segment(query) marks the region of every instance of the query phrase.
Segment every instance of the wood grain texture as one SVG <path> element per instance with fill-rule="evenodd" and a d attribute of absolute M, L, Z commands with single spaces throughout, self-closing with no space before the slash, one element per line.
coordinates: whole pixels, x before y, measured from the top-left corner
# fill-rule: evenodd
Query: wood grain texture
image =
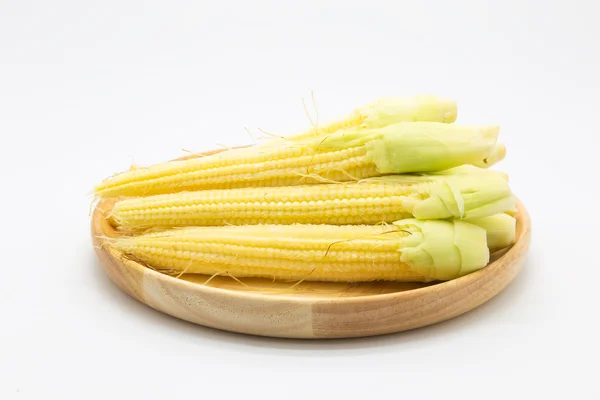
<path fill-rule="evenodd" d="M 518 203 L 516 244 L 495 257 L 486 268 L 452 281 L 432 284 L 408 283 L 368 283 L 354 284 L 315 282 L 304 282 L 294 287 L 289 283 L 258 279 L 244 279 L 242 284 L 228 277 L 216 277 L 206 284 L 209 277 L 201 275 L 187 275 L 177 278 L 160 273 L 126 258 L 103 242 L 103 237 L 111 237 L 117 234 L 104 217 L 114 203 L 109 199 L 98 204 L 92 216 L 92 239 L 103 269 L 113 282 L 128 294 L 153 308 L 181 319 L 202 325 L 225 330 L 255 335 L 294 338 L 338 338 L 372 336 L 413 329 L 443 321 L 464 313 L 482 304 L 503 290 L 521 270 L 530 242 L 531 229 L 529 217 L 522 204 Z"/>

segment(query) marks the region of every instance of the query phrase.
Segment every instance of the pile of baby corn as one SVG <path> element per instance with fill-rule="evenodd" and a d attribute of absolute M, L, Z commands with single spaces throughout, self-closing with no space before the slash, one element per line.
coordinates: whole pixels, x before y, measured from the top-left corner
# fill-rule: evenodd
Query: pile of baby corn
<path fill-rule="evenodd" d="M 392 281 L 424 282 L 455 279 L 485 267 L 490 259 L 490 253 L 512 245 L 515 239 L 515 202 L 506 174 L 486 168 L 505 158 L 505 148 L 498 140 L 499 126 L 473 126 L 454 124 L 458 111 L 454 101 L 434 96 L 417 96 L 412 98 L 382 98 L 357 109 L 344 118 L 296 135 L 272 138 L 256 145 L 132 169 L 106 179 L 95 188 L 96 197 L 117 199 L 107 217 L 121 234 L 116 238 L 106 240 L 108 246 L 156 270 L 177 273 L 258 277 L 289 281 L 337 281 L 341 282 Z"/>

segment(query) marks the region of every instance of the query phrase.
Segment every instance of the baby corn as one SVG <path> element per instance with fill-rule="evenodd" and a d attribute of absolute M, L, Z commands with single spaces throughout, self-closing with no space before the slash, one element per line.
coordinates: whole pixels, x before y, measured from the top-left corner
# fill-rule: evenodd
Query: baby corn
<path fill-rule="evenodd" d="M 356 109 L 347 116 L 325 124 L 317 126 L 300 134 L 284 137 L 288 140 L 301 140 L 313 137 L 321 136 L 352 128 L 370 129 L 379 128 L 401 122 L 432 122 L 451 123 L 455 121 L 457 116 L 457 106 L 455 101 L 435 96 L 421 95 L 412 97 L 383 97 Z"/>
<path fill-rule="evenodd" d="M 484 267 L 489 260 L 485 229 L 475 225 L 459 221 L 421 221 L 409 219 L 396 222 L 388 226 L 364 225 L 333 226 L 329 225 L 275 225 L 200 227 L 188 227 L 130 237 L 108 239 L 113 248 L 158 270 L 163 270 L 211 275 L 224 274 L 239 278 L 248 277 L 264 277 L 281 280 L 308 280 L 353 282 L 382 280 L 389 281 L 426 281 L 454 279 Z"/>
<path fill-rule="evenodd" d="M 496 143 L 499 130 L 497 126 L 467 126 L 430 122 L 399 123 L 376 129 L 340 131 L 318 138 L 295 142 L 275 143 L 271 145 L 230 150 L 209 156 L 165 163 L 127 171 L 107 179 L 95 188 L 97 197 L 138 196 L 171 193 L 180 191 L 252 187 L 266 187 L 349 181 L 391 174 L 438 171 L 466 164 L 478 163 L 490 156 Z"/>
<path fill-rule="evenodd" d="M 118 201 L 113 208 L 112 217 L 116 224 L 124 228 L 132 228 L 269 224 L 330 224 L 334 225 L 390 223 L 401 219 L 413 217 L 420 219 L 479 218 L 515 210 L 515 201 L 504 174 L 471 166 L 463 166 L 446 171 L 421 175 L 393 175 L 340 184 L 196 191 L 127 199 Z"/>

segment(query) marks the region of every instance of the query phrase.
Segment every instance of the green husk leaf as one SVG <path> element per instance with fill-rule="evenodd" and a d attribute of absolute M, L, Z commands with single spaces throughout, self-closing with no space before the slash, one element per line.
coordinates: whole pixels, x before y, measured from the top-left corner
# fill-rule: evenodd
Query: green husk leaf
<path fill-rule="evenodd" d="M 489 261 L 489 251 L 487 246 L 486 231 L 481 227 L 461 221 L 425 220 L 407 219 L 393 223 L 400 229 L 410 232 L 411 234 L 401 240 L 401 246 L 399 250 L 401 254 L 401 261 L 407 264 L 414 271 L 426 277 L 437 280 L 451 280 L 469 274 L 486 266 Z"/>
<path fill-rule="evenodd" d="M 516 210 L 516 202 L 508 183 L 506 174 L 496 171 L 466 165 L 448 170 L 424 174 L 404 174 L 365 179 L 364 182 L 386 182 L 407 185 L 414 185 L 414 196 L 410 198 L 412 202 L 407 202 L 408 211 L 417 219 L 441 219 L 452 218 L 456 219 L 479 218 Z"/>
<path fill-rule="evenodd" d="M 406 97 L 382 97 L 358 109 L 358 112 L 365 117 L 361 127 L 369 129 L 378 128 L 401 122 L 432 121 L 438 121 L 444 123 L 451 123 L 455 121 L 457 116 L 457 107 L 456 102 L 452 100 L 429 95 L 420 95 L 412 98 Z"/>

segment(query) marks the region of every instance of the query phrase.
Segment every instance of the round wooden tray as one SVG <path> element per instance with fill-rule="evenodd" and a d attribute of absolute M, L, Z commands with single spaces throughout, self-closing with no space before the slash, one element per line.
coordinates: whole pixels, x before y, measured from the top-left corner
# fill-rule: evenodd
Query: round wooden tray
<path fill-rule="evenodd" d="M 475 308 L 493 297 L 504 289 L 520 271 L 529 246 L 531 230 L 529 217 L 522 204 L 518 203 L 517 224 L 517 242 L 510 248 L 494 254 L 491 263 L 483 269 L 452 281 L 431 284 L 409 283 L 366 283 L 354 284 L 315 282 L 304 282 L 294 287 L 289 283 L 260 279 L 244 279 L 242 284 L 228 277 L 216 277 L 205 284 L 209 276 L 187 274 L 177 278 L 156 271 L 123 257 L 121 253 L 103 244 L 101 236 L 113 237 L 117 234 L 104 217 L 114 203 L 106 199 L 97 206 L 92 217 L 92 239 L 103 268 L 112 281 L 128 294 L 151 307 L 181 319 L 202 325 L 229 331 L 265 336 L 295 338 L 339 338 L 373 336 L 417 328 L 449 319 Z"/>

